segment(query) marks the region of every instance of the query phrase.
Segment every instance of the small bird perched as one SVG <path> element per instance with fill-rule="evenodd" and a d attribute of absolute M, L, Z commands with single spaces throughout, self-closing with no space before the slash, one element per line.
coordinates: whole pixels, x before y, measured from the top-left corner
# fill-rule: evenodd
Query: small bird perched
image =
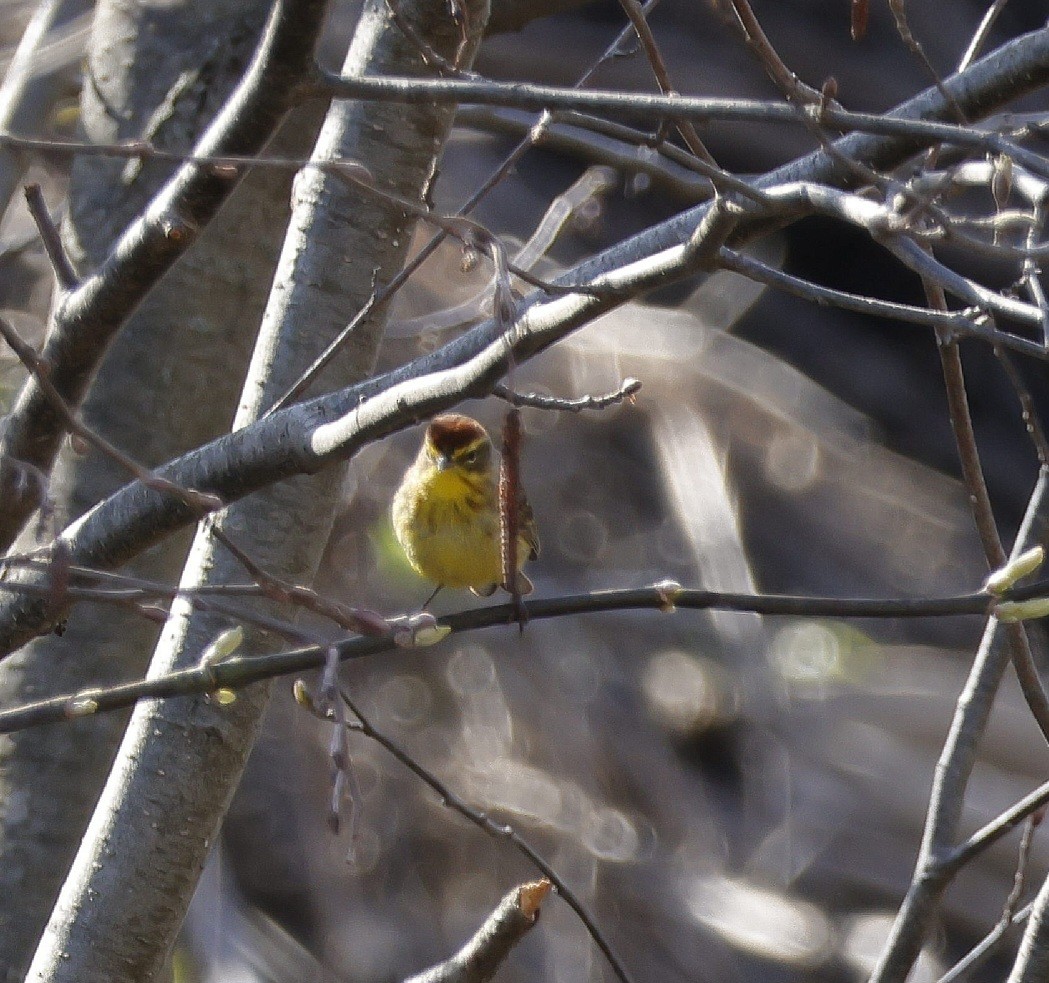
<path fill-rule="evenodd" d="M 503 572 L 497 469 L 491 440 L 484 427 L 472 418 L 458 414 L 439 415 L 430 422 L 417 457 L 405 475 L 392 501 L 392 520 L 395 533 L 412 567 L 423 577 L 437 585 L 431 599 L 442 587 L 467 588 L 479 596 L 489 596 L 500 586 L 509 591 L 511 587 L 504 583 Z M 532 584 L 519 567 L 539 555 L 539 542 L 532 510 L 521 495 L 518 509 L 517 589 L 522 595 L 532 592 Z"/>

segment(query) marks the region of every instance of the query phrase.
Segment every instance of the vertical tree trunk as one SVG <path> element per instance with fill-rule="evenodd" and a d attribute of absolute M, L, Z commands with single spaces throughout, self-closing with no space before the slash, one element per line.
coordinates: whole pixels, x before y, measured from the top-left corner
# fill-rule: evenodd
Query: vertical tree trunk
<path fill-rule="evenodd" d="M 32 980 L 146 980 L 156 975 L 175 937 L 207 853 L 249 751 L 268 695 L 267 685 L 243 691 L 232 706 L 223 708 L 202 699 L 168 701 L 138 708 L 29 974 Z M 368 300 L 377 273 L 380 283 L 394 275 L 405 259 L 413 221 L 398 207 L 354 192 L 328 174 L 306 169 L 295 182 L 294 211 L 237 418 L 238 426 L 262 414 Z M 375 174 L 378 185 L 417 201 L 431 177 L 454 113 L 451 107 L 409 107 L 343 103 L 330 111 L 314 154 L 319 160 L 351 156 Z M 222 528 L 266 568 L 282 578 L 307 580 L 313 575 L 328 535 L 342 473 L 334 469 L 315 477 L 289 482 L 235 504 L 222 517 Z M 417 46 L 395 25 L 385 0 L 372 0 L 366 6 L 345 65 L 346 72 L 427 73 Z M 151 672 L 192 664 L 223 624 L 180 607 L 163 633 Z M 381 334 L 384 312 L 372 312 L 325 376 L 325 384 L 344 385 L 371 372 Z M 422 37 L 446 58 L 454 56 L 463 37 L 444 0 L 421 0 L 400 7 Z M 244 575 L 227 552 L 202 531 L 195 540 L 182 583 L 218 583 Z M 465 55 L 473 58 L 488 11 L 479 2 L 468 9 L 469 43 Z M 264 650 L 267 640 L 252 632 L 246 647 L 253 652 Z"/>
<path fill-rule="evenodd" d="M 194 248 L 149 297 L 116 340 L 94 384 L 83 411 L 86 422 L 145 464 L 159 463 L 225 430 L 239 392 L 237 365 L 246 365 L 276 259 L 288 210 L 289 175 L 262 170 L 246 180 Z M 269 8 L 268 0 L 234 0 L 204 4 L 131 5 L 104 0 L 97 12 L 82 111 L 87 136 L 99 144 L 148 134 L 158 145 L 185 151 L 211 118 L 244 71 Z M 22 980 L 103 784 L 128 718 L 116 716 L 11 736 L 0 742 L 0 896 L 19 902 L 0 906 L 0 963 L 10 980 Z M 71 690 L 141 674 L 159 631 L 153 624 L 112 608 L 81 606 L 72 613 L 65 636 L 39 639 L 0 666 L 0 702 L 10 705 L 34 698 L 46 689 Z M 171 168 L 152 164 L 141 170 L 120 159 L 85 156 L 74 166 L 65 239 L 74 261 L 85 272 L 99 263 L 126 224 L 143 208 Z M 129 478 L 115 464 L 93 452 L 80 458 L 66 447 L 56 465 L 51 488 L 59 517 L 75 517 Z M 170 581 L 177 577 L 189 543 L 188 534 L 138 560 L 131 569 L 135 575 Z M 309 144 L 308 124 L 285 138 L 285 151 L 302 153 Z M 36 546 L 28 534 L 17 548 Z"/>

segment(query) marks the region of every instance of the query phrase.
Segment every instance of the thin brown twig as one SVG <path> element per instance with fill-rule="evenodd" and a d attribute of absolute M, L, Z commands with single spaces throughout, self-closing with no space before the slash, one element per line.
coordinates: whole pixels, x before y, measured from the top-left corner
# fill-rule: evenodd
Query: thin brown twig
<path fill-rule="evenodd" d="M 1005 372 L 1020 403 L 1022 420 L 1030 437 L 1041 467 L 1049 466 L 1049 441 L 1030 392 L 1023 380 L 1009 352 L 995 345 L 994 352 Z"/>
<path fill-rule="evenodd" d="M 49 378 L 49 366 L 4 318 L 0 316 L 0 335 L 33 377 L 55 412 L 59 415 L 68 431 L 120 465 L 133 477 L 154 490 L 173 494 L 203 515 L 221 509 L 224 504 L 218 496 L 183 487 L 144 467 L 100 435 L 82 423 L 66 403 Z"/>
<path fill-rule="evenodd" d="M 841 150 L 826 132 L 824 123 L 833 111 L 841 108 L 839 103 L 830 97 L 827 90 L 818 91 L 805 84 L 787 66 L 769 40 L 747 0 L 726 0 L 731 4 L 748 47 L 754 52 L 772 80 L 791 104 L 803 110 L 812 106 L 818 107 L 818 114 L 802 112 L 801 117 L 804 125 L 823 150 L 859 177 L 862 182 L 885 189 L 886 179 L 874 169 Z"/>
<path fill-rule="evenodd" d="M 998 922 L 995 927 L 1003 933 L 1010 927 L 1024 892 L 1034 835 L 1044 818 L 1045 810 L 1044 806 L 1028 817 L 1024 824 L 1012 886 L 1008 895 Z"/>
<path fill-rule="evenodd" d="M 514 268 L 530 272 L 548 252 L 571 219 L 590 204 L 598 204 L 601 197 L 613 187 L 616 178 L 607 167 L 590 167 L 565 191 L 554 198 L 528 240 L 513 256 Z M 506 284 L 502 286 L 502 298 L 498 298 L 497 283 L 491 280 L 471 297 L 456 305 L 388 325 L 387 337 L 407 337 L 425 332 L 429 339 L 434 339 L 437 334 L 459 328 L 482 317 L 497 298 L 512 306 L 512 296 L 508 294 Z"/>
<path fill-rule="evenodd" d="M 171 601 L 182 599 L 196 609 L 222 615 L 238 623 L 252 624 L 280 635 L 295 643 L 313 643 L 318 641 L 317 635 L 295 627 L 292 622 L 258 613 L 256 609 L 228 603 L 225 598 L 248 599 L 256 598 L 305 608 L 326 618 L 344 629 L 373 637 L 390 637 L 394 627 L 376 612 L 365 609 L 348 608 L 307 588 L 285 584 L 270 577 L 270 581 L 281 586 L 276 588 L 256 582 L 203 585 L 198 587 L 174 586 L 138 577 L 70 565 L 68 569 L 70 584 L 64 589 L 68 601 L 109 604 L 130 607 L 153 619 L 159 611 L 165 620 L 169 611 L 156 605 L 157 600 Z M 51 562 L 36 555 L 10 556 L 0 559 L 0 569 L 30 569 L 47 574 L 51 568 Z M 47 597 L 50 590 L 47 584 L 0 580 L 0 591 Z M 264 572 L 259 579 L 268 577 Z"/>
<path fill-rule="evenodd" d="M 252 598 L 265 596 L 263 589 L 256 584 L 244 585 L 240 584 L 220 585 L 207 589 L 173 587 L 127 578 L 129 586 L 94 587 L 79 585 L 86 578 L 89 582 L 100 572 L 69 565 L 71 585 L 63 588 L 61 601 L 71 603 L 96 603 L 128 608 L 151 620 L 163 623 L 169 616 L 169 609 L 155 603 L 159 598 L 168 601 L 180 598 L 195 609 L 223 616 L 235 623 L 250 624 L 279 636 L 292 644 L 317 644 L 318 634 L 301 629 L 288 620 L 267 615 L 242 605 L 229 604 L 222 596 Z M 38 597 L 57 607 L 57 600 L 50 582 L 22 583 L 0 579 L 0 591 Z M 37 559 L 32 563 L 36 569 L 47 574 L 51 569 L 51 562 Z M 213 687 L 206 687 L 193 692 L 205 692 Z M 138 582 L 145 586 L 134 586 Z"/>
<path fill-rule="evenodd" d="M 671 80 L 667 66 L 653 34 L 641 4 L 636 0 L 618 0 L 634 28 L 661 91 L 665 95 L 677 95 L 677 90 Z M 717 163 L 701 139 L 692 122 L 675 120 L 675 126 L 691 153 L 708 164 L 716 167 Z"/>
<path fill-rule="evenodd" d="M 1007 555 L 999 536 L 983 472 L 968 402 L 963 368 L 957 339 L 937 330 L 938 348 L 947 396 L 949 414 L 961 465 L 963 478 L 969 497 L 977 529 L 990 570 L 997 569 L 1006 562 Z M 1039 675 L 1025 627 L 1019 623 L 1005 625 L 1005 632 L 1011 652 L 1013 665 L 1027 704 L 1045 739 L 1049 742 L 1049 701 Z M 923 276 L 923 284 L 929 305 L 942 312 L 948 309 L 943 286 Z M 1043 453 L 1044 436 L 1039 444 L 1039 428 L 1031 404 L 1023 407 L 1027 424 L 1031 431 L 1040 459 Z M 1022 404 L 1025 390 L 1017 375 L 1015 382 Z"/>
<path fill-rule="evenodd" d="M 384 636 L 390 633 L 390 626 L 378 613 L 364 609 L 353 608 L 318 594 L 315 590 L 281 580 L 265 570 L 230 538 L 217 523 L 212 522 L 209 527 L 211 534 L 232 554 L 259 586 L 263 596 L 279 603 L 294 604 L 332 621 L 344 629 L 365 635 Z"/>
<path fill-rule="evenodd" d="M 963 369 L 957 340 L 940 337 L 938 347 L 947 395 L 949 413 L 957 447 L 963 476 L 976 526 L 990 570 L 998 569 L 1006 562 L 1007 556 L 999 536 L 983 472 L 969 408 Z M 1045 739 L 1049 742 L 1049 699 L 1042 685 L 1024 626 L 1019 622 L 1004 626 L 1011 651 L 1013 664 L 1028 706 Z M 931 305 L 942 311 L 947 309 L 946 300 L 941 287 L 925 279 L 925 289 Z"/>
<path fill-rule="evenodd" d="M 805 84 L 781 59 L 762 28 L 748 0 L 728 0 L 737 18 L 747 45 L 756 56 L 772 80 L 787 96 L 790 100 L 800 106 L 811 105 L 819 105 L 824 101 L 821 92 Z"/>
<path fill-rule="evenodd" d="M 965 115 L 956 100 L 948 91 L 940 75 L 932 64 L 920 43 L 914 35 L 910 27 L 906 12 L 906 0 L 889 0 L 888 4 L 894 18 L 898 33 L 906 46 L 925 68 L 944 100 L 950 107 L 958 122 L 964 125 L 967 121 Z"/>
<path fill-rule="evenodd" d="M 360 732 L 381 745 L 434 791 L 445 805 L 465 818 L 493 838 L 508 842 L 553 884 L 557 892 L 572 909 L 583 924 L 592 939 L 605 957 L 616 976 L 623 983 L 630 983 L 630 975 L 604 935 L 581 901 L 550 864 L 523 838 L 511 826 L 497 823 L 485 813 L 472 807 L 443 782 L 425 768 L 414 758 L 373 726 L 347 692 L 343 689 L 341 696 L 346 705 L 357 718 Z"/>
<path fill-rule="evenodd" d="M 1004 939 L 1009 930 L 1024 923 L 1028 920 L 1036 904 L 1032 900 L 1014 913 L 1008 924 L 1003 926 L 999 923 L 975 946 L 940 978 L 936 983 L 952 983 L 987 960 Z"/>
<path fill-rule="evenodd" d="M 520 473 L 521 431 L 520 410 L 512 404 L 506 413 L 503 425 L 501 453 L 498 484 L 498 498 L 500 525 L 500 553 L 504 588 L 510 593 L 519 629 L 523 633 L 527 617 L 522 601 L 521 579 L 518 573 L 520 548 L 521 512 L 524 502 Z"/>
<path fill-rule="evenodd" d="M 558 113 L 549 127 L 539 137 L 534 146 L 548 148 L 565 156 L 601 166 L 611 167 L 624 177 L 624 185 L 628 190 L 636 186 L 639 178 L 646 179 L 666 191 L 671 198 L 692 204 L 710 199 L 713 192 L 711 181 L 702 177 L 702 164 L 684 148 L 668 142 L 656 145 L 650 132 L 616 124 L 583 114 L 573 121 L 567 117 L 572 114 Z M 457 113 L 457 124 L 470 129 L 509 134 L 519 139 L 534 127 L 534 116 L 521 111 L 466 106 Z M 740 188 L 750 188 L 746 183 L 737 179 Z"/>
<path fill-rule="evenodd" d="M 39 184 L 32 183 L 25 186 L 24 193 L 28 210 L 35 223 L 45 250 L 51 264 L 60 290 L 69 291 L 79 286 L 80 281 L 62 244 L 60 235 L 47 207 Z"/>
<path fill-rule="evenodd" d="M 850 36 L 853 41 L 860 41 L 865 37 L 867 29 L 869 16 L 869 0 L 852 0 L 850 14 Z"/>
<path fill-rule="evenodd" d="M 941 978 L 937 983 L 951 983 L 982 960 L 1019 920 L 1023 912 L 1019 907 L 1025 887 L 1034 833 L 1043 820 L 1045 807 L 1044 802 L 1037 810 L 1025 819 L 1012 886 L 1004 904 L 1002 912 L 997 922 L 987 936 Z"/>

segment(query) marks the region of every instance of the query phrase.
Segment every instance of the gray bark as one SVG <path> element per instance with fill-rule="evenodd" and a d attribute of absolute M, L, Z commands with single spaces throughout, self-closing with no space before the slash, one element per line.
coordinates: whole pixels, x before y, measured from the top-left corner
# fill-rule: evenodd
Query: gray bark
<path fill-rule="evenodd" d="M 246 364 L 286 219 L 289 176 L 270 171 L 251 176 L 199 242 L 138 311 L 115 342 L 84 406 L 84 417 L 90 425 L 145 464 L 159 463 L 223 431 L 232 415 L 239 387 L 233 366 Z M 142 135 L 152 119 L 153 138 L 158 144 L 185 149 L 217 109 L 244 69 L 270 4 L 264 0 L 224 4 L 183 4 L 176 8 L 106 2 L 98 9 L 82 113 L 87 136 L 98 143 Z M 127 721 L 121 715 L 4 738 L 0 749 L 0 896 L 20 900 L 0 907 L 0 962 L 9 980 L 21 980 L 84 831 Z M 53 687 L 75 688 L 142 674 L 159 631 L 153 624 L 114 609 L 82 607 L 73 612 L 65 635 L 39 639 L 5 662 L 0 670 L 0 701 L 13 705 Z M 66 241 L 75 262 L 86 271 L 101 261 L 124 225 L 140 211 L 166 176 L 168 168 L 153 167 L 132 177 L 122 160 L 84 157 L 74 166 Z M 128 479 L 114 463 L 94 453 L 81 457 L 64 448 L 50 485 L 60 517 L 74 518 Z M 138 559 L 128 572 L 157 579 L 175 579 L 189 545 L 188 533 Z M 225 44 L 221 60 L 216 56 L 214 37 L 238 38 Z M 291 135 L 288 151 L 307 146 L 308 137 Z M 35 546 L 27 535 L 18 548 Z M 169 30 L 177 16 L 180 30 Z"/>
<path fill-rule="evenodd" d="M 207 853 L 249 751 L 269 690 L 262 684 L 242 692 L 232 706 L 223 708 L 202 699 L 168 701 L 136 711 L 92 822 L 30 971 L 33 980 L 142 980 L 154 978 L 172 944 Z M 295 182 L 294 211 L 237 418 L 238 427 L 262 414 L 368 299 L 376 269 L 381 280 L 390 278 L 404 261 L 413 222 L 399 209 L 357 194 L 329 176 L 306 169 Z M 416 201 L 429 178 L 452 119 L 452 109 L 342 104 L 329 113 L 315 152 L 316 157 L 351 156 L 369 168 L 382 186 Z M 319 562 L 341 481 L 339 468 L 286 483 L 232 506 L 223 516 L 222 528 L 269 571 L 290 580 L 310 579 Z M 418 73 L 425 70 L 417 50 L 393 24 L 384 0 L 368 3 L 345 65 L 348 72 Z M 192 664 L 221 626 L 215 619 L 180 609 L 163 632 L 151 672 Z M 382 313 L 365 319 L 344 353 L 326 372 L 324 384 L 345 385 L 370 373 L 381 335 Z M 182 583 L 219 582 L 244 575 L 225 551 L 200 532 L 192 549 Z M 443 0 L 401 7 L 432 46 L 447 57 L 454 54 L 460 37 Z M 470 10 L 471 58 L 488 12 L 477 5 Z M 251 633 L 245 649 L 263 652 L 269 642 Z"/>

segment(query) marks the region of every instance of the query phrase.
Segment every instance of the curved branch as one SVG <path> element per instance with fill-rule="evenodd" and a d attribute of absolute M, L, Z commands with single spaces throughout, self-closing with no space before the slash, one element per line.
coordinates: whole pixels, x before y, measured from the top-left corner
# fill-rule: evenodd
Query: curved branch
<path fill-rule="evenodd" d="M 77 288 L 59 297 L 41 356 L 49 365 L 51 381 L 68 405 L 78 406 L 110 341 L 145 295 L 191 244 L 233 190 L 243 172 L 183 164 L 139 219 L 125 231 L 100 269 Z M 195 148 L 203 155 L 254 154 L 262 149 L 287 111 L 302 98 L 301 80 L 307 75 L 327 5 L 326 0 L 280 0 L 274 6 L 262 42 L 242 82 Z M 0 549 L 7 549 L 38 503 L 35 490 L 19 481 L 18 460 L 49 473 L 65 430 L 61 421 L 33 378 L 23 388 L 0 439 Z"/>
<path fill-rule="evenodd" d="M 351 388 L 279 412 L 172 462 L 157 473 L 183 487 L 214 493 L 229 502 L 283 478 L 316 471 L 331 461 L 351 456 L 364 445 L 471 396 L 484 395 L 504 372 L 511 351 L 517 365 L 593 318 L 641 292 L 688 275 L 695 270 L 696 256 L 684 245 L 711 210 L 704 203 L 586 261 L 560 278 L 560 284 L 600 288 L 597 294 L 576 294 L 545 301 L 537 291 L 521 302 L 523 313 L 508 344 L 497 321 L 486 321 L 447 346 L 396 371 Z M 199 517 L 183 504 L 135 482 L 109 497 L 60 536 L 61 549 L 70 551 L 71 563 L 110 569 Z M 972 118 L 1049 81 L 1049 27 L 1018 39 L 946 82 L 950 92 Z M 48 629 L 59 615 L 37 599 L 21 597 L 0 602 L 0 653 L 8 653 L 29 638 Z M 755 185 L 763 190 L 794 181 L 829 181 L 847 184 L 852 175 L 835 159 L 820 150 L 766 174 Z M 838 151 L 879 166 L 898 163 L 923 143 L 918 137 L 852 135 L 837 142 Z M 886 120 L 936 118 L 949 112 L 938 92 L 932 88 L 903 104 Z M 926 143 L 943 139 L 939 132 L 927 134 Z"/>

